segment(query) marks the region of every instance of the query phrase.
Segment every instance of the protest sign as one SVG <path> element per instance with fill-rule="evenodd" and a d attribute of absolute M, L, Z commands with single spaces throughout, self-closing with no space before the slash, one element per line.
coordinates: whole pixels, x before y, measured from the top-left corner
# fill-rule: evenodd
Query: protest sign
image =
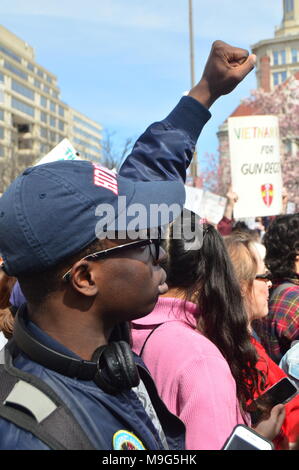
<path fill-rule="evenodd" d="M 223 217 L 226 205 L 227 200 L 226 198 L 213 193 L 208 191 L 204 191 L 201 203 L 201 216 L 206 219 L 213 224 L 217 225 Z"/>
<path fill-rule="evenodd" d="M 234 217 L 239 218 L 259 216 L 268 216 L 280 214 L 282 210 L 282 182 L 278 118 L 275 116 L 249 116 L 229 118 L 228 123 L 232 181 L 233 190 L 238 194 L 238 201 L 235 205 L 234 210 Z"/>
<path fill-rule="evenodd" d="M 65 138 L 47 154 L 40 160 L 34 165 L 36 166 L 42 164 L 60 160 L 81 160 L 78 153 L 67 138 Z"/>
<path fill-rule="evenodd" d="M 200 211 L 201 202 L 203 194 L 203 190 L 201 189 L 188 186 L 185 186 L 186 196 L 185 204 L 184 207 L 189 210 L 192 211 L 197 214 L 201 216 Z"/>
<path fill-rule="evenodd" d="M 227 199 L 211 192 L 197 188 L 185 186 L 186 192 L 186 197 L 185 208 L 192 211 L 197 214 L 201 217 L 206 219 L 210 222 L 214 224 L 218 224 L 221 219 L 222 219 L 226 205 Z"/>

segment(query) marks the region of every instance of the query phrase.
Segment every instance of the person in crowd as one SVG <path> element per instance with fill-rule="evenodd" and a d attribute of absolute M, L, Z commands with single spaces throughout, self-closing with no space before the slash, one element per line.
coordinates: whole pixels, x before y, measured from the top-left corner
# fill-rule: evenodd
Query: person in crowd
<path fill-rule="evenodd" d="M 261 321 L 256 326 L 257 331 L 266 350 L 273 360 L 278 363 L 291 346 L 292 342 L 299 339 L 299 214 L 292 215 L 281 215 L 276 217 L 268 228 L 264 238 L 264 242 L 266 249 L 266 253 L 265 262 L 273 277 L 273 285 L 270 292 L 269 307 L 269 314 Z"/>
<path fill-rule="evenodd" d="M 239 286 L 221 236 L 212 225 L 204 223 L 197 215 L 185 209 L 182 214 L 172 225 L 166 243 L 167 260 L 165 266 L 169 291 L 160 297 L 154 310 L 147 316 L 132 321 L 133 350 L 142 358 L 149 369 L 156 383 L 160 395 L 170 410 L 184 421 L 186 428 L 186 449 L 213 450 L 220 449 L 236 424 L 250 424 L 249 416 L 246 415 L 246 403 L 253 398 L 260 379 L 255 367 L 257 359 L 247 327 L 247 318 Z M 191 223 L 192 230 L 187 231 Z"/>
<path fill-rule="evenodd" d="M 268 355 L 260 342 L 256 339 L 253 326 L 254 322 L 264 318 L 268 315 L 268 306 L 269 290 L 272 284 L 270 274 L 266 269 L 265 265 L 258 252 L 250 236 L 245 233 L 236 232 L 225 238 L 225 244 L 234 267 L 244 297 L 248 318 L 248 327 L 252 336 L 251 340 L 257 352 L 259 358 L 256 368 L 264 373 L 265 383 L 265 391 L 287 375 Z M 280 434 L 275 441 L 277 448 L 284 448 L 295 443 L 299 432 L 299 394 L 286 405 L 286 415 L 282 429 Z M 256 399 L 263 390 L 260 381 L 259 387 L 255 394 Z"/>
<path fill-rule="evenodd" d="M 217 40 L 213 45 L 201 80 L 164 120 L 151 125 L 139 139 L 117 175 L 86 161 L 58 161 L 27 169 L 11 185 L 0 199 L 0 250 L 3 256 L 3 268 L 8 275 L 17 277 L 27 302 L 18 310 L 12 338 L 4 353 L 7 374 L 13 366 L 14 379 L 19 370 L 22 377 L 0 408 L 0 449 L 32 449 L 65 448 L 73 429 L 66 429 L 66 421 L 62 420 L 51 437 L 51 446 L 47 440 L 59 410 L 79 422 L 74 431 L 81 431 L 89 443 L 88 448 L 103 449 L 180 449 L 184 447 L 184 427 L 180 420 L 170 413 L 158 397 L 152 381 L 138 358 L 132 354 L 120 325 L 150 313 L 161 294 L 166 293 L 165 273 L 160 264 L 164 256 L 157 237 L 133 239 L 128 231 L 135 219 L 136 204 L 142 204 L 148 216 L 152 204 L 165 204 L 172 208 L 167 217 L 153 221 L 146 216 L 138 224 L 139 228 L 154 228 L 169 223 L 175 215 L 173 204 L 179 210 L 183 204 L 186 170 L 192 158 L 198 136 L 210 116 L 208 109 L 219 96 L 231 92 L 254 67 L 254 56 Z M 27 400 L 28 388 L 22 393 L 26 380 L 41 387 L 55 397 L 54 401 L 47 396 L 47 408 L 40 407 L 41 393 L 38 400 Z M 16 422 L 20 406 L 22 418 Z M 116 227 L 119 234 L 109 235 Z M 113 210 L 107 216 L 107 205 Z M 18 406 L 10 410 L 11 404 Z"/>
<path fill-rule="evenodd" d="M 231 232 L 234 224 L 233 213 L 235 203 L 238 201 L 238 196 L 232 189 L 232 187 L 229 187 L 229 189 L 226 195 L 227 199 L 225 210 L 223 217 L 219 223 L 218 222 L 217 228 L 220 234 L 224 236 L 229 235 Z"/>

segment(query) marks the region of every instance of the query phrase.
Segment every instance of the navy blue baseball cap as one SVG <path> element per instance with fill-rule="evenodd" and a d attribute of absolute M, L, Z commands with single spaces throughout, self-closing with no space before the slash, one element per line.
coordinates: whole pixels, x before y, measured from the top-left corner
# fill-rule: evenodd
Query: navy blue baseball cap
<path fill-rule="evenodd" d="M 15 276 L 28 272 L 41 272 L 56 264 L 65 258 L 80 251 L 98 238 L 103 238 L 101 232 L 128 231 L 137 223 L 140 230 L 168 224 L 179 215 L 185 201 L 185 191 L 183 182 L 158 180 L 147 182 L 130 180 L 104 168 L 87 161 L 56 161 L 26 169 L 10 186 L 0 199 L 0 250 L 3 260 L 3 268 L 8 275 Z M 165 209 L 161 211 L 156 210 L 161 204 Z"/>

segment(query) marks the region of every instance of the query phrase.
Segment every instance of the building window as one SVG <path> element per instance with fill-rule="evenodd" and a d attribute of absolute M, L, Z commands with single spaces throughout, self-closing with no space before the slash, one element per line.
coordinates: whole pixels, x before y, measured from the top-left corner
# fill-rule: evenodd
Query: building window
<path fill-rule="evenodd" d="M 43 88 L 45 92 L 49 94 L 50 90 L 50 88 L 46 85 L 44 85 Z"/>
<path fill-rule="evenodd" d="M 85 137 L 86 138 L 94 141 L 99 144 L 100 144 L 100 139 L 98 137 L 94 136 L 87 132 L 77 127 L 73 127 L 73 129 L 74 133 L 78 133 Z"/>
<path fill-rule="evenodd" d="M 40 151 L 42 155 L 47 154 L 49 150 L 49 146 L 47 144 L 41 143 L 40 146 Z"/>
<path fill-rule="evenodd" d="M 298 61 L 298 50 L 293 48 L 291 52 L 292 54 L 292 63 L 297 63 Z"/>
<path fill-rule="evenodd" d="M 59 130 L 60 130 L 64 132 L 64 124 L 60 119 L 58 124 Z"/>
<path fill-rule="evenodd" d="M 101 153 L 101 149 L 87 142 L 82 140 L 75 137 L 74 138 L 74 142 L 83 147 L 86 148 L 90 149 L 97 153 Z"/>
<path fill-rule="evenodd" d="M 52 131 L 50 131 L 50 141 L 52 142 L 56 142 L 56 133 Z"/>
<path fill-rule="evenodd" d="M 281 72 L 274 72 L 273 75 L 273 82 L 274 86 L 276 86 L 284 82 L 287 78 L 287 72 L 285 71 Z"/>
<path fill-rule="evenodd" d="M 34 100 L 35 95 L 33 91 L 25 86 L 14 80 L 12 80 L 12 90 L 13 90 L 18 93 L 21 94 L 27 98 Z"/>
<path fill-rule="evenodd" d="M 292 152 L 292 141 L 288 139 L 289 140 L 287 140 L 284 142 L 285 146 L 285 153 L 291 154 Z"/>
<path fill-rule="evenodd" d="M 3 140 L 4 138 L 4 128 L 2 127 L 0 127 L 0 139 Z"/>
<path fill-rule="evenodd" d="M 4 111 L 2 110 L 0 110 L 0 120 L 3 121 L 4 121 Z"/>
<path fill-rule="evenodd" d="M 99 129 L 91 124 L 80 118 L 76 116 L 73 116 L 73 120 L 76 122 L 80 123 L 81 125 L 85 126 L 90 129 L 94 131 L 95 132 L 100 133 L 100 129 Z"/>
<path fill-rule="evenodd" d="M 47 140 L 48 136 L 48 132 L 46 128 L 42 127 L 40 129 L 40 135 L 42 138 L 46 138 Z"/>
<path fill-rule="evenodd" d="M 49 76 L 47 76 L 47 80 L 49 84 L 50 83 L 51 85 L 52 81 L 52 78 Z"/>
<path fill-rule="evenodd" d="M 294 1 L 292 0 L 284 0 L 285 6 L 285 12 L 288 13 L 292 12 L 294 9 Z"/>
<path fill-rule="evenodd" d="M 34 72 L 34 66 L 30 63 L 28 61 L 27 66 L 28 70 L 31 70 L 29 71 Z"/>
<path fill-rule="evenodd" d="M 44 72 L 38 69 L 37 71 L 37 75 L 42 78 L 43 78 L 44 74 L 42 73 Z"/>
<path fill-rule="evenodd" d="M 47 123 L 47 114 L 45 112 L 41 111 L 40 113 L 40 117 L 42 122 Z"/>
<path fill-rule="evenodd" d="M 59 93 L 56 91 L 52 89 L 52 95 L 53 97 L 58 99 L 59 97 Z"/>
<path fill-rule="evenodd" d="M 13 108 L 18 110 L 30 116 L 34 117 L 34 108 L 31 106 L 13 97 L 11 99 L 11 105 Z"/>
<path fill-rule="evenodd" d="M 64 108 L 63 107 L 59 105 L 59 115 L 63 117 L 64 117 Z"/>
<path fill-rule="evenodd" d="M 50 110 L 55 113 L 56 111 L 56 104 L 54 102 L 50 101 Z"/>
<path fill-rule="evenodd" d="M 50 126 L 52 127 L 56 127 L 56 119 L 51 116 L 50 117 Z"/>
<path fill-rule="evenodd" d="M 284 50 L 280 50 L 282 51 L 273 51 L 273 65 L 282 65 L 286 64 L 286 51 Z"/>
<path fill-rule="evenodd" d="M 0 82 L 4 82 L 4 74 L 0 72 Z"/>
<path fill-rule="evenodd" d="M 40 105 L 44 107 L 45 108 L 47 108 L 47 98 L 46 98 L 42 95 L 41 94 L 40 101 Z"/>
<path fill-rule="evenodd" d="M 34 86 L 40 89 L 41 87 L 41 82 L 39 80 L 35 79 L 34 80 Z"/>
<path fill-rule="evenodd" d="M 0 51 L 4 53 L 10 57 L 11 58 L 20 63 L 21 63 L 21 57 L 16 54 L 5 47 L 1 45 L 0 47 Z"/>
<path fill-rule="evenodd" d="M 0 146 L 0 157 L 4 157 L 4 147 L 2 146 Z"/>
<path fill-rule="evenodd" d="M 10 62 L 4 61 L 4 67 L 8 70 L 17 75 L 25 80 L 28 80 L 28 75 L 24 72 L 18 68 L 16 67 L 12 64 Z"/>

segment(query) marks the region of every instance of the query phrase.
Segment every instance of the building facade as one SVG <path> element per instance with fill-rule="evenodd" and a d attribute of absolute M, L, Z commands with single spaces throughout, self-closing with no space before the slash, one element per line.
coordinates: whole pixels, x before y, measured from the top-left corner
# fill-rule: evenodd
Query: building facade
<path fill-rule="evenodd" d="M 283 0 L 283 17 L 281 25 L 276 29 L 274 38 L 262 40 L 252 46 L 252 51 L 257 57 L 256 75 L 257 77 L 257 87 L 268 91 L 273 90 L 275 86 L 279 85 L 288 79 L 290 76 L 299 71 L 299 0 Z"/>
<path fill-rule="evenodd" d="M 291 77 L 294 76 L 299 84 L 299 0 L 283 0 L 283 17 L 281 25 L 276 29 L 274 38 L 262 40 L 252 46 L 252 52 L 257 55 L 256 75 L 257 79 L 257 88 L 267 92 L 272 92 L 277 87 L 285 87 Z M 283 171 L 283 181 L 291 199 L 296 205 L 296 210 L 299 210 L 299 167 L 298 163 L 299 147 L 299 140 L 296 134 L 292 138 L 282 139 L 281 146 L 281 151 L 283 168 L 287 168 L 290 166 L 294 168 L 293 177 L 295 181 L 291 181 L 288 173 Z M 228 124 L 227 119 L 219 128 L 217 135 L 219 143 L 219 158 L 222 192 L 224 195 L 231 181 L 230 166 L 230 157 L 228 135 Z M 263 114 L 260 110 L 256 109 L 254 103 L 241 103 L 229 117 L 237 117 L 258 114 Z"/>
<path fill-rule="evenodd" d="M 101 149 L 102 127 L 97 123 L 69 106 L 60 99 L 60 91 L 57 81 L 57 77 L 36 62 L 34 49 L 21 39 L 0 25 L 0 192 L 25 168 L 33 164 L 52 149 L 57 144 L 66 137 L 70 139 L 75 148 L 82 154 L 83 158 L 97 161 L 101 160 Z"/>

